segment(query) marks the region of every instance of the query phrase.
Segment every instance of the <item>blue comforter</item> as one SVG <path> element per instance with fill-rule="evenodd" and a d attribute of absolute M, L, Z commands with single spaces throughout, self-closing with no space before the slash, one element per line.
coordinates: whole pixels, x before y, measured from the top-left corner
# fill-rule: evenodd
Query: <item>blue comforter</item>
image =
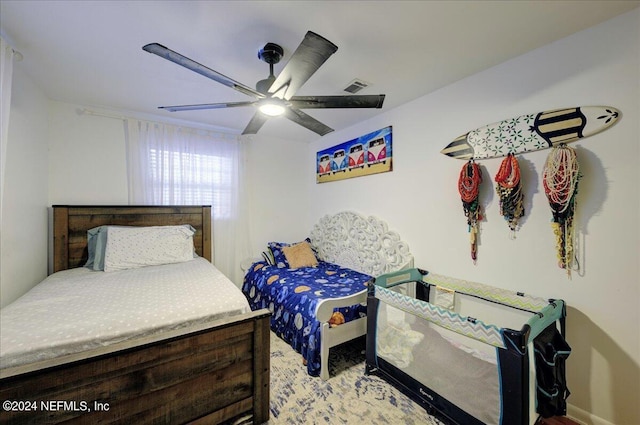
<path fill-rule="evenodd" d="M 253 310 L 267 308 L 272 312 L 271 329 L 298 352 L 301 353 L 307 364 L 308 373 L 313 376 L 318 376 L 320 371 L 320 332 L 321 324 L 315 317 L 315 311 L 318 304 L 322 299 L 341 297 L 355 294 L 365 289 L 370 276 L 328 262 L 319 262 L 318 267 L 308 267 L 295 269 L 279 268 L 262 261 L 253 264 L 244 278 L 242 290 Z M 367 308 L 361 304 L 334 310 L 344 315 L 345 322 L 364 316 Z"/>

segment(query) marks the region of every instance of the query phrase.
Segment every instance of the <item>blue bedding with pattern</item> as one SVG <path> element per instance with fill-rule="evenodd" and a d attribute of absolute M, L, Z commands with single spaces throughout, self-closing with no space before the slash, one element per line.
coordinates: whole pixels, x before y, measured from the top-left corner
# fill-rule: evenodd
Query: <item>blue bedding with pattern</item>
<path fill-rule="evenodd" d="M 245 276 L 242 290 L 248 300 L 252 310 L 267 308 L 272 312 L 271 321 L 271 329 L 298 352 L 301 353 L 307 364 L 308 373 L 313 376 L 318 376 L 320 372 L 320 334 L 321 324 L 315 317 L 316 306 L 322 299 L 349 296 L 364 290 L 371 276 L 330 263 L 320 261 L 317 267 L 307 267 L 295 269 L 281 268 L 262 261 L 253 264 Z M 366 315 L 366 306 L 355 305 L 334 310 L 342 314 L 346 322 Z"/>

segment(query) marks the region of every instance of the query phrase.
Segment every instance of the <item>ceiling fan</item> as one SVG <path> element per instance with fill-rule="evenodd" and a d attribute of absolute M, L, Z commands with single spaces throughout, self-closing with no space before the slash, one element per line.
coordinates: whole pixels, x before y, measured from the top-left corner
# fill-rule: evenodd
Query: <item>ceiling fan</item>
<path fill-rule="evenodd" d="M 322 136 L 334 130 L 302 111 L 302 109 L 347 108 L 381 108 L 386 95 L 304 96 L 294 96 L 298 90 L 338 48 L 337 46 L 316 33 L 309 31 L 277 77 L 273 73 L 273 65 L 279 62 L 284 52 L 282 47 L 274 43 L 267 43 L 258 53 L 259 59 L 269 64 L 270 74 L 266 79 L 258 81 L 255 90 L 182 55 L 158 43 L 146 44 L 142 49 L 175 63 L 254 98 L 249 101 L 172 106 L 164 106 L 158 107 L 172 112 L 193 110 L 214 109 L 248 106 L 255 106 L 259 108 L 241 134 L 256 134 L 270 116 L 284 115 L 292 121 Z"/>

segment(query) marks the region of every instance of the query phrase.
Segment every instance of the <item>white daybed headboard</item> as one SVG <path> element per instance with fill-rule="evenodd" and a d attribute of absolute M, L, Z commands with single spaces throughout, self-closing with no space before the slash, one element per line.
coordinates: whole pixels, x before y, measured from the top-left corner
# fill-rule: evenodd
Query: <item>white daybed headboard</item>
<path fill-rule="evenodd" d="M 385 273 L 399 270 L 413 266 L 413 257 L 406 242 L 402 241 L 396 232 L 388 230 L 387 223 L 373 216 L 365 217 L 355 212 L 346 211 L 322 217 L 314 227 L 310 235 L 311 243 L 321 260 L 337 264 L 375 277 Z"/>

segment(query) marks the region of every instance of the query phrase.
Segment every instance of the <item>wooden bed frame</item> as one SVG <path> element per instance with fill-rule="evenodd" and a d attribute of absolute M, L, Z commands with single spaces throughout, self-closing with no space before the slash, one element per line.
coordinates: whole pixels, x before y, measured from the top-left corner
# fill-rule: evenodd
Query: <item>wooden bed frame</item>
<path fill-rule="evenodd" d="M 0 399 L 14 401 L 13 409 L 0 409 L 0 423 L 58 423 L 68 421 L 74 423 L 194 423 L 199 424 L 220 423 L 251 416 L 254 423 L 261 424 L 269 420 L 270 338 L 268 310 L 261 310 L 225 319 L 134 340 L 56 359 L 0 370 Z M 53 206 L 54 238 L 54 271 L 81 266 L 86 260 L 86 230 L 104 224 L 136 226 L 190 224 L 196 229 L 194 240 L 198 254 L 211 261 L 211 206 Z"/>

